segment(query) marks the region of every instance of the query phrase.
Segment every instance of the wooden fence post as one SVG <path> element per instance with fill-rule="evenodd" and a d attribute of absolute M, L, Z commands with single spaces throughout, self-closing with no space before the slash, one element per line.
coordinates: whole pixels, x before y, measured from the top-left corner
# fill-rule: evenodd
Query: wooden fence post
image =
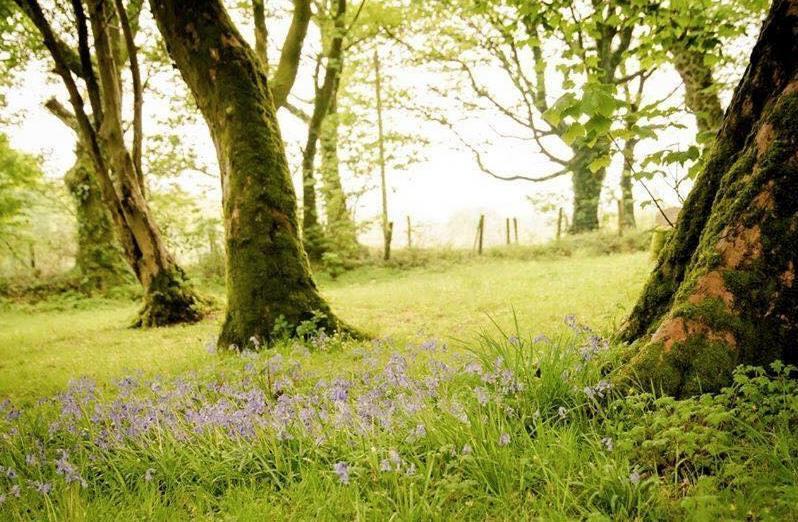
<path fill-rule="evenodd" d="M 485 218 L 484 214 L 481 214 L 479 220 L 477 232 L 477 249 L 478 255 L 482 255 L 483 250 L 484 228 L 484 224 Z"/>
<path fill-rule="evenodd" d="M 407 247 L 408 249 L 412 248 L 412 234 L 411 219 L 409 215 L 406 217 L 407 223 Z"/>
<path fill-rule="evenodd" d="M 518 221 L 516 217 L 513 218 L 514 235 L 515 243 L 517 244 L 519 243 L 518 232 Z"/>
<path fill-rule="evenodd" d="M 510 233 L 510 218 L 506 218 L 506 244 L 509 246 L 511 244 Z"/>
<path fill-rule="evenodd" d="M 387 261 L 390 259 L 391 251 L 391 244 L 394 224 L 391 220 L 388 225 L 385 231 L 384 254 L 384 260 Z"/>
<path fill-rule="evenodd" d="M 557 242 L 561 239 L 562 231 L 563 220 L 564 216 L 564 212 L 562 208 L 561 209 L 560 207 L 557 221 L 556 238 Z"/>

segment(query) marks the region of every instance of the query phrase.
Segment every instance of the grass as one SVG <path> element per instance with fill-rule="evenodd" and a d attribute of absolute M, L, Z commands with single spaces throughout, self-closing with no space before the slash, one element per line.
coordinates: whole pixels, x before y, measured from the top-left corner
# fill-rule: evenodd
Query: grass
<path fill-rule="evenodd" d="M 457 265 L 422 267 L 408 270 L 368 267 L 350 272 L 335 281 L 321 277 L 321 288 L 337 312 L 347 321 L 378 336 L 390 336 L 401 342 L 421 336 L 470 339 L 493 319 L 507 325 L 515 309 L 523 331 L 551 332 L 560 326 L 565 315 L 571 313 L 595 327 L 603 327 L 622 317 L 622 311 L 632 304 L 650 266 L 646 254 L 637 253 L 596 257 L 580 257 L 527 261 L 491 259 L 471 261 Z M 64 310 L 49 310 L 47 305 L 0 310 L 0 396 L 26 401 L 61 390 L 74 376 L 87 375 L 104 383 L 139 368 L 147 375 L 174 375 L 207 364 L 206 342 L 217 334 L 219 314 L 197 325 L 151 330 L 133 330 L 126 327 L 135 315 L 137 304 L 111 301 Z"/>
<path fill-rule="evenodd" d="M 285 341 L 267 352 L 216 356 L 201 347 L 218 329 L 216 317 L 189 327 L 142 331 L 124 329 L 136 306 L 117 303 L 81 303 L 77 309 L 53 310 L 51 304 L 6 310 L 0 314 L 0 393 L 14 400 L 0 403 L 0 520 L 578 520 L 794 520 L 798 518 L 798 413 L 796 369 L 775 365 L 768 371 L 739 368 L 733 386 L 718 395 L 680 401 L 610 386 L 620 354 L 593 330 L 609 327 L 634 300 L 650 265 L 644 254 L 528 260 L 482 259 L 449 266 L 431 265 L 403 271 L 390 267 L 362 267 L 336 280 L 320 279 L 323 292 L 347 321 L 389 338 L 366 344 L 321 336 Z M 89 373 L 99 381 L 77 380 L 64 389 L 67 378 Z M 572 312 L 588 326 L 562 317 Z"/>

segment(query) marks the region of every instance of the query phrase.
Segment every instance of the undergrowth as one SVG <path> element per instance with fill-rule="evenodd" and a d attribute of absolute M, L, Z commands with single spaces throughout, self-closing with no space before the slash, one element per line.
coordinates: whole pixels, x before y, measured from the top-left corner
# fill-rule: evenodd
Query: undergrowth
<path fill-rule="evenodd" d="M 798 421 L 798 385 L 793 367 L 738 368 L 733 385 L 717 395 L 679 401 L 653 394 L 613 389 L 607 377 L 619 358 L 608 342 L 570 317 L 557 337 L 523 337 L 518 333 L 485 335 L 465 352 L 434 340 L 401 347 L 383 339 L 367 345 L 322 335 L 308 335 L 304 342 L 286 341 L 274 350 L 220 355 L 214 366 L 170 380 L 128 376 L 113 386 L 99 387 L 87 379 L 75 380 L 64 392 L 22 411 L 6 401 L 0 414 L 0 513 L 3 519 L 130 520 L 263 519 L 460 520 L 578 519 L 623 520 L 795 519 L 798 514 L 798 439 L 793 435 Z M 305 362 L 312 352 L 326 352 L 330 359 L 353 356 L 357 363 L 346 369 L 309 370 Z"/>

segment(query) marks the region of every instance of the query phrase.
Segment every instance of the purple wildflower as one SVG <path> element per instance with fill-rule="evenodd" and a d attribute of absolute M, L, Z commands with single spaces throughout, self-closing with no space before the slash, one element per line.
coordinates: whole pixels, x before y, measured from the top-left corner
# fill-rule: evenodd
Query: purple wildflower
<path fill-rule="evenodd" d="M 612 452 L 614 448 L 614 443 L 612 438 L 609 437 L 605 437 L 601 439 L 601 442 L 604 447 L 608 452 Z"/>
<path fill-rule="evenodd" d="M 471 445 L 469 444 L 465 444 L 462 449 L 461 452 L 463 455 L 469 455 L 473 453 L 473 449 Z"/>
<path fill-rule="evenodd" d="M 488 403 L 489 399 L 488 397 L 488 393 L 486 389 L 482 387 L 476 387 L 474 390 L 477 400 L 480 405 L 484 406 Z"/>
<path fill-rule="evenodd" d="M 640 482 L 641 478 L 642 478 L 640 473 L 636 467 L 630 474 L 629 476 L 629 480 L 631 484 L 636 485 Z"/>
<path fill-rule="evenodd" d="M 333 469 L 334 472 L 337 476 L 341 484 L 348 484 L 350 480 L 349 471 L 349 465 L 344 462 L 338 462 L 334 464 Z"/>
<path fill-rule="evenodd" d="M 154 474 L 156 470 L 153 468 L 148 468 L 145 472 L 144 477 L 144 481 L 148 482 L 152 481 L 153 477 Z"/>
<path fill-rule="evenodd" d="M 12 497 L 19 498 L 21 494 L 21 489 L 19 485 L 15 485 L 10 488 L 9 493 Z"/>
<path fill-rule="evenodd" d="M 34 482 L 34 487 L 37 492 L 43 495 L 47 495 L 51 492 L 52 488 L 52 484 L 45 482 L 40 482 L 36 481 L 38 482 Z"/>
<path fill-rule="evenodd" d="M 505 432 L 504 432 L 500 435 L 499 440 L 499 445 L 502 446 L 507 446 L 510 442 L 511 439 L 509 434 Z"/>

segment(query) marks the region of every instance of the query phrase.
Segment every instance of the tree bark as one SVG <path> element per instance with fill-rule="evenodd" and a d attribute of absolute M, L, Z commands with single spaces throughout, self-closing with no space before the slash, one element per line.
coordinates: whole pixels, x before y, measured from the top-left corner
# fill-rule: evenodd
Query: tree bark
<path fill-rule="evenodd" d="M 623 221 L 622 225 L 627 228 L 633 229 L 636 227 L 634 198 L 633 193 L 633 186 L 634 182 L 632 169 L 634 164 L 635 158 L 634 153 L 638 140 L 634 138 L 626 140 L 622 154 L 624 158 L 620 181 L 621 197 L 621 203 L 623 207 Z"/>
<path fill-rule="evenodd" d="M 699 133 L 709 133 L 714 134 L 719 129 L 723 119 L 723 112 L 717 90 L 717 86 L 713 78 L 711 68 L 704 63 L 704 53 L 697 49 L 693 48 L 687 43 L 677 43 L 671 49 L 673 63 L 685 86 L 685 103 L 687 107 L 695 116 Z"/>
<path fill-rule="evenodd" d="M 266 75 L 261 63 L 239 33 L 219 0 L 198 0 L 188 4 L 175 0 L 151 0 L 152 11 L 172 57 L 194 96 L 211 132 L 218 156 L 222 183 L 227 265 L 227 312 L 219 340 L 221 346 L 246 347 L 253 336 L 264 342 L 271 340 L 275 325 L 282 321 L 295 326 L 319 313 L 324 315 L 320 325 L 330 329 L 342 329 L 342 325 L 319 294 L 311 276 L 306 256 L 299 240 L 295 198 L 283 144 Z"/>
<path fill-rule="evenodd" d="M 85 148 L 79 142 L 76 148 L 76 161 L 65 177 L 65 184 L 75 203 L 78 238 L 78 247 L 75 264 L 75 271 L 79 274 L 82 288 L 89 293 L 106 291 L 111 288 L 134 281 L 116 240 L 111 219 L 92 171 L 92 160 Z"/>
<path fill-rule="evenodd" d="M 137 326 L 158 326 L 200 320 L 201 314 L 199 300 L 181 268 L 177 265 L 169 252 L 151 215 L 142 190 L 140 177 L 133 160 L 125 145 L 122 123 L 121 90 L 114 39 L 110 37 L 108 23 L 114 16 L 105 0 L 89 0 L 88 4 L 101 90 L 102 117 L 98 138 L 102 146 L 102 155 L 106 157 L 115 178 L 115 185 L 106 187 L 106 200 L 110 206 L 116 205 L 121 216 L 119 229 L 128 235 L 125 252 L 139 280 L 145 288 L 144 305 L 135 324 Z M 108 184 L 106 177 L 100 176 L 100 182 Z"/>
<path fill-rule="evenodd" d="M 632 343 L 629 360 L 618 376 L 678 396 L 716 390 L 728 383 L 733 368 L 739 364 L 765 364 L 777 358 L 793 364 L 798 358 L 794 340 L 798 337 L 798 288 L 794 284 L 798 253 L 798 0 L 775 0 L 752 54 L 748 68 L 733 97 L 705 167 L 686 202 L 674 234 L 661 253 L 655 269 L 641 297 L 618 337 Z"/>
<path fill-rule="evenodd" d="M 348 256 L 354 254 L 358 249 L 357 230 L 353 219 L 347 207 L 346 197 L 341 180 L 338 150 L 338 129 L 339 123 L 337 111 L 337 100 L 338 88 L 335 88 L 328 113 L 323 123 L 320 138 L 322 190 L 325 206 L 329 241 L 331 248 Z"/>
<path fill-rule="evenodd" d="M 316 88 L 313 111 L 308 126 L 307 140 L 303 153 L 302 167 L 303 181 L 303 220 L 302 224 L 304 247 L 311 260 L 318 261 L 327 248 L 326 238 L 319 222 L 316 195 L 316 182 L 314 165 L 323 122 L 329 111 L 339 80 L 343 57 L 343 43 L 345 28 L 346 0 L 337 0 L 336 12 L 333 19 L 334 29 L 326 54 L 326 64 L 324 78 L 321 86 Z"/>
<path fill-rule="evenodd" d="M 598 212 L 603 181 L 606 175 L 606 168 L 602 168 L 595 172 L 590 171 L 589 163 L 598 156 L 598 145 L 593 148 L 574 148 L 574 156 L 570 163 L 570 167 L 572 171 L 573 193 L 573 209 L 571 226 L 569 232 L 574 235 L 599 229 Z"/>
<path fill-rule="evenodd" d="M 182 271 L 174 262 L 166 249 L 143 196 L 133 161 L 124 144 L 121 117 L 121 82 L 117 65 L 120 50 L 119 33 L 111 25 L 116 16 L 104 0 L 92 0 L 88 2 L 90 17 L 86 16 L 81 0 L 73 0 L 72 5 L 77 25 L 78 53 L 68 52 L 79 57 L 77 66 L 64 55 L 64 46 L 56 36 L 37 0 L 15 0 L 43 36 L 44 43 L 55 63 L 57 71 L 69 93 L 76 129 L 91 158 L 102 198 L 109 211 L 125 256 L 134 273 L 145 289 L 144 305 L 134 326 L 158 326 L 199 320 L 202 316 L 197 296 L 188 284 Z M 72 73 L 72 67 L 78 67 L 85 82 L 92 110 L 93 124 L 85 113 L 83 100 Z M 92 32 L 94 37 L 94 57 L 90 48 L 87 17 L 91 19 Z"/>

